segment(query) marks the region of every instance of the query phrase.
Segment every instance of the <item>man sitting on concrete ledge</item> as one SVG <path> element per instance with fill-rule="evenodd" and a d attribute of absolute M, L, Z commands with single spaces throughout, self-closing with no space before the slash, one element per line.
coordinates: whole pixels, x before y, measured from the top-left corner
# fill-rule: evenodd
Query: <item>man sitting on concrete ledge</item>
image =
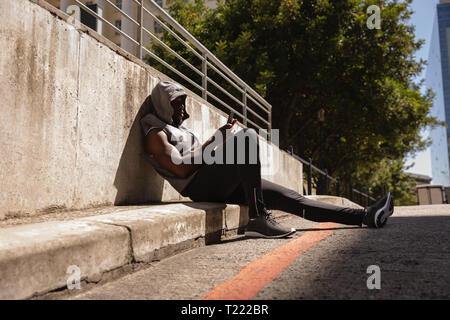
<path fill-rule="evenodd" d="M 163 81 L 158 83 L 146 101 L 151 105 L 151 112 L 140 120 L 145 136 L 144 147 L 149 160 L 157 172 L 173 186 L 181 194 L 195 201 L 216 202 L 248 205 L 250 220 L 245 231 L 246 236 L 255 237 L 276 238 L 285 237 L 295 233 L 296 229 L 283 227 L 271 217 L 267 210 L 281 210 L 317 222 L 334 222 L 349 225 L 365 225 L 371 228 L 382 228 L 394 209 L 390 193 L 370 207 L 359 209 L 340 207 L 306 198 L 295 191 L 261 178 L 261 165 L 259 157 L 259 139 L 254 129 L 243 129 L 231 134 L 234 140 L 244 137 L 245 144 L 236 150 L 232 154 L 233 161 L 222 161 L 211 163 L 207 158 L 211 159 L 217 154 L 222 154 L 227 158 L 228 137 L 236 119 L 219 128 L 214 135 L 202 145 L 194 134 L 181 124 L 190 117 L 185 108 L 186 93 L 182 87 L 175 83 Z M 251 161 L 252 150 L 256 158 Z M 236 161 L 243 156 L 246 161 Z"/>

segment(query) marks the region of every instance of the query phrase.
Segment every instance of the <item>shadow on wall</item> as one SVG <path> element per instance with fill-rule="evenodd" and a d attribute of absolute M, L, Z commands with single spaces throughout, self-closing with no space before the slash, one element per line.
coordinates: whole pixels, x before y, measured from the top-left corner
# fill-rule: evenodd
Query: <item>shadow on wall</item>
<path fill-rule="evenodd" d="M 162 199 L 164 186 L 164 181 L 156 172 L 151 165 L 145 158 L 145 152 L 143 148 L 143 143 L 144 139 L 142 129 L 140 123 L 141 118 L 150 112 L 153 108 L 151 101 L 151 96 L 149 95 L 141 106 L 137 113 L 132 125 L 125 145 L 122 154 L 116 174 L 114 182 L 114 186 L 117 188 L 117 192 L 114 205 L 129 205 L 142 204 L 154 201 L 159 203 Z"/>
<path fill-rule="evenodd" d="M 203 210 L 206 212 L 205 217 L 205 243 L 210 244 L 223 242 L 222 238 L 224 230 L 230 231 L 236 229 L 237 234 L 244 234 L 245 228 L 249 221 L 248 210 L 248 206 L 244 205 L 240 205 L 239 209 L 238 224 L 236 225 L 231 222 L 232 226 L 228 224 L 229 219 L 233 220 L 233 218 L 227 217 L 226 209 L 227 205 L 223 203 L 195 202 L 187 202 L 183 204 L 189 207 Z"/>

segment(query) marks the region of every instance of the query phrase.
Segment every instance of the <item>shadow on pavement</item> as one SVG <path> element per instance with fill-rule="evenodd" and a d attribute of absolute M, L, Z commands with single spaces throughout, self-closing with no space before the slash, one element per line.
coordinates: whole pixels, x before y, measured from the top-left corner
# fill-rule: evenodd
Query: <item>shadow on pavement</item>
<path fill-rule="evenodd" d="M 296 229 L 297 232 L 317 231 L 334 230 L 349 230 L 362 229 L 365 227 L 353 226 L 347 226 L 349 227 L 345 227 L 327 228 L 312 228 L 300 229 Z"/>
<path fill-rule="evenodd" d="M 335 229 L 333 235 L 316 244 L 290 266 L 289 271 L 279 275 L 279 283 L 288 283 L 288 287 L 281 296 L 278 292 L 276 299 L 386 299 L 450 299 L 450 249 L 450 212 L 435 210 L 426 215 L 415 216 L 411 214 L 390 217 L 386 226 L 380 229 L 344 227 Z M 372 274 L 369 270 L 372 265 L 380 268 L 381 289 L 369 289 L 368 283 Z M 275 298 L 261 294 L 256 299 L 268 299 Z M 350 229 L 354 232 L 341 232 Z"/>

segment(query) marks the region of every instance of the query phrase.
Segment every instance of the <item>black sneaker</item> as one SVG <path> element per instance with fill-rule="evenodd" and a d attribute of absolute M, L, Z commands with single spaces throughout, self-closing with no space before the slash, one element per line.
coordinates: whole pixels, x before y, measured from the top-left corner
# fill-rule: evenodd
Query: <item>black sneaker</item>
<path fill-rule="evenodd" d="M 297 229 L 293 228 L 287 228 L 282 226 L 272 218 L 270 214 L 269 215 L 265 209 L 263 214 L 254 219 L 249 221 L 245 231 L 245 236 L 250 237 L 276 238 L 281 238 L 286 237 L 295 233 Z"/>
<path fill-rule="evenodd" d="M 394 210 L 394 205 L 392 197 L 389 191 L 385 196 L 373 205 L 366 208 L 366 213 L 363 219 L 363 224 L 370 228 L 379 228 L 383 227 L 386 223 L 388 217 L 392 215 Z"/>

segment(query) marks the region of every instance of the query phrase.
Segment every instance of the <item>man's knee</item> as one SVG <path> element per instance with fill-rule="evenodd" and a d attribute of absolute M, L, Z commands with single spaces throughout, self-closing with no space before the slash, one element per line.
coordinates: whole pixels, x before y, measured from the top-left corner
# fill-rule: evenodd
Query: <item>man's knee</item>
<path fill-rule="evenodd" d="M 259 141 L 258 136 L 255 130 L 250 128 L 244 128 L 236 133 L 233 140 L 235 155 L 234 155 L 238 163 L 257 164 L 259 163 Z"/>

